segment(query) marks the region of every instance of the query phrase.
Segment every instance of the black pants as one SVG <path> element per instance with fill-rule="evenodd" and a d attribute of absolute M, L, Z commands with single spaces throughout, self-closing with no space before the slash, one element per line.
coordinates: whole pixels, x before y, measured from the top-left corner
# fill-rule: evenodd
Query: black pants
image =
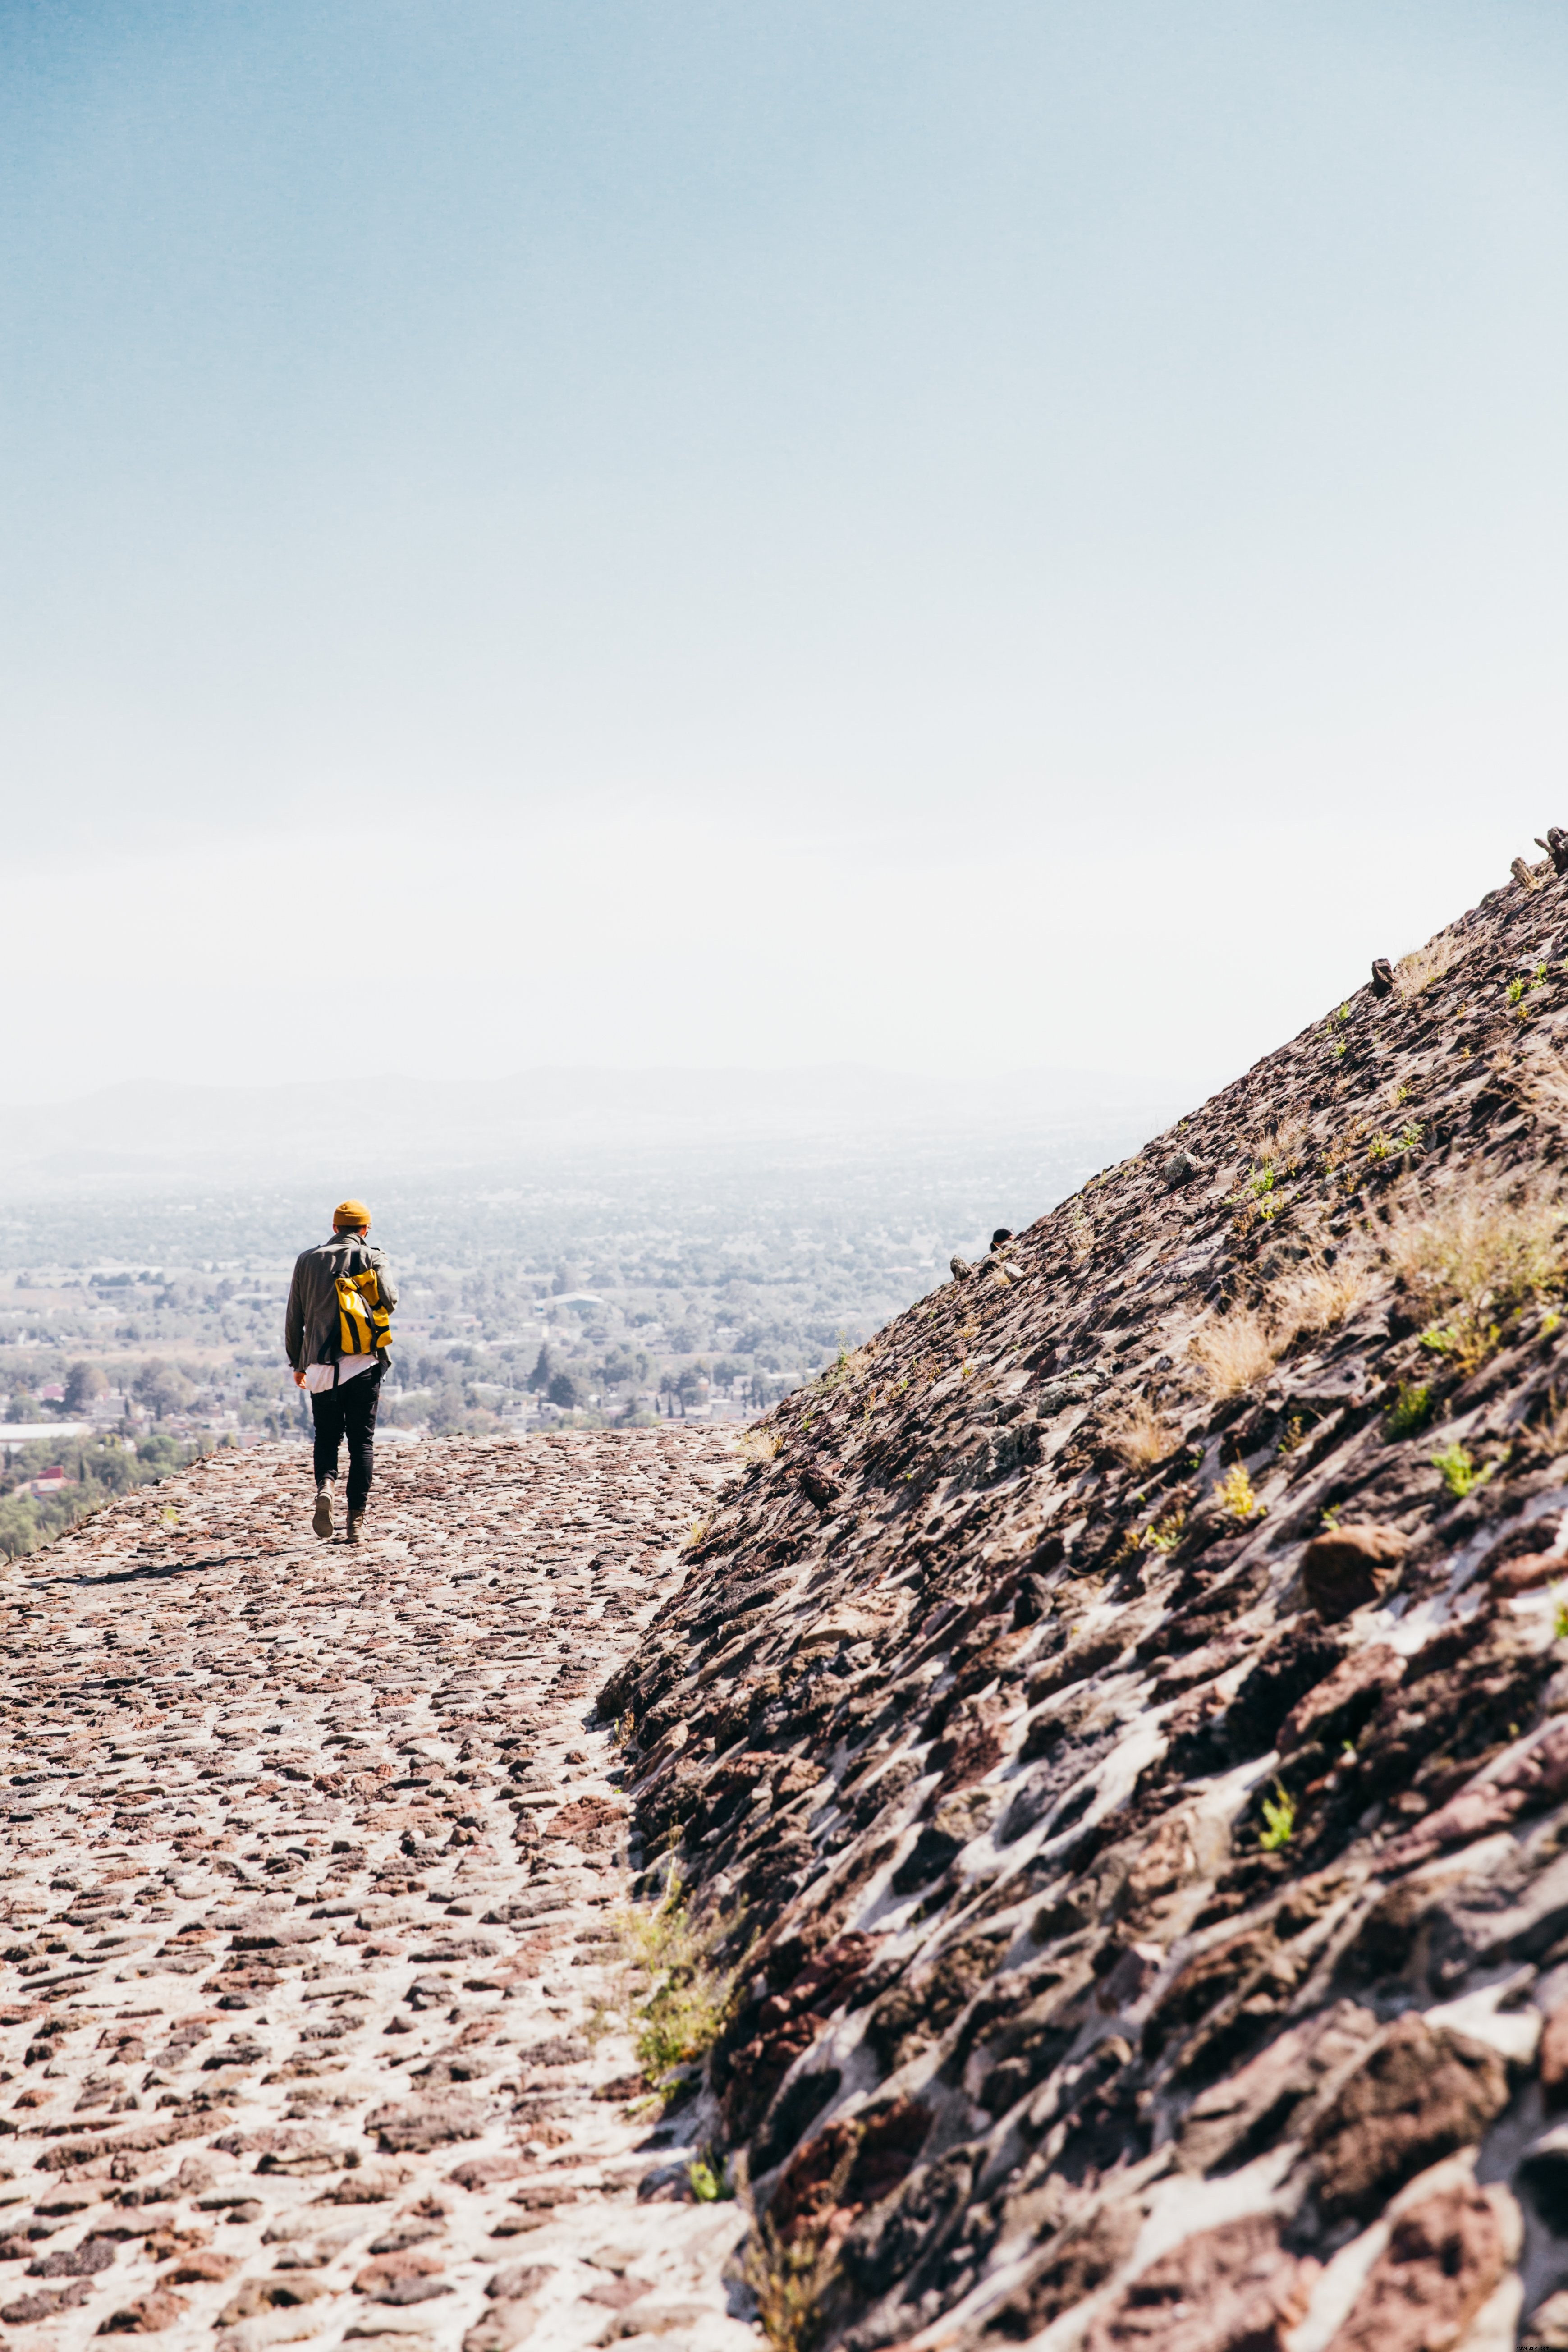
<path fill-rule="evenodd" d="M 340 1387 L 311 1393 L 314 1425 L 314 1474 L 318 1484 L 336 1479 L 341 1441 L 346 1436 L 349 1452 L 347 1508 L 351 1515 L 363 1510 L 373 1479 L 374 1435 L 382 1371 L 381 1364 L 351 1379 Z"/>

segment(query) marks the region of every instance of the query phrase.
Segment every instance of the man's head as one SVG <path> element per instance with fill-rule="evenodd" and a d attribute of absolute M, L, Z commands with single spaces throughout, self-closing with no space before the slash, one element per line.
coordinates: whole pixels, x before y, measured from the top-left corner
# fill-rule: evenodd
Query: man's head
<path fill-rule="evenodd" d="M 371 1222 L 371 1213 L 366 1204 L 357 1199 L 348 1199 L 339 1203 L 332 1215 L 333 1232 L 357 1231 L 363 1234 L 368 1231 Z"/>

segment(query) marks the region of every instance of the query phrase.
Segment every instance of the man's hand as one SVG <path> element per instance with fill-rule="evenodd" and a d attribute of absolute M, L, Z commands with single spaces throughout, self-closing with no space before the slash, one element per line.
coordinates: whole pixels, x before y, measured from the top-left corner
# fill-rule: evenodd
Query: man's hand
<path fill-rule="evenodd" d="M 305 1375 L 302 1370 L 295 1370 L 292 1375 L 296 1387 L 301 1389 L 305 1388 Z"/>

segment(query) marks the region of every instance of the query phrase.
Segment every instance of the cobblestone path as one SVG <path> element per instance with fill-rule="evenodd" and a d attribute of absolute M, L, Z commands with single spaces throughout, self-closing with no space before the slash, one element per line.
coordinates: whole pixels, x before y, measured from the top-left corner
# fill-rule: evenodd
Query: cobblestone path
<path fill-rule="evenodd" d="M 678 1575 L 675 1549 L 732 1456 L 721 1432 L 657 1432 L 384 1448 L 365 1547 L 318 1542 L 307 1528 L 308 1474 L 295 1450 L 221 1454 L 110 1511 L 15 1571 L 4 1590 L 8 1682 L 0 1984 L 0 2318 L 16 2352 L 131 2332 L 253 2351 L 294 2340 L 488 2351 L 613 2342 L 715 2352 L 757 2341 L 727 2310 L 721 2274 L 742 2229 L 738 2206 L 690 2202 L 683 2156 L 631 2107 L 630 2042 L 584 2030 L 615 1978 L 606 1912 L 625 1889 L 626 1820 L 610 1734 L 583 1729 L 595 1692 Z"/>

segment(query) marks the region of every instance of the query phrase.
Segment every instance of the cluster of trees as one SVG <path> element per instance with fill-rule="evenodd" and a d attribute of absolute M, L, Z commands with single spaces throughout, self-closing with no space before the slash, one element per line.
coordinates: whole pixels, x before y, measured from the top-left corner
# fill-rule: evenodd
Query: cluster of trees
<path fill-rule="evenodd" d="M 104 1366 L 85 1358 L 57 1368 L 33 1366 L 13 1388 L 3 1418 L 12 1424 L 81 1418 L 112 1386 L 127 1391 L 141 1412 L 156 1424 L 221 1400 L 239 1406 L 243 1417 L 258 1422 L 276 1435 L 300 1418 L 286 1367 L 253 1366 L 241 1372 L 155 1357 L 138 1366 L 116 1362 L 112 1382 Z M 37 1390 L 63 1382 L 64 1393 L 61 1399 L 43 1399 Z"/>
<path fill-rule="evenodd" d="M 193 1457 L 199 1448 L 157 1434 L 139 1438 L 134 1452 L 111 1435 L 68 1443 L 63 1452 L 57 1441 L 38 1441 L 19 1450 L 0 1466 L 0 1555 L 11 1559 L 35 1550 L 74 1524 L 134 1486 L 158 1481 Z M 58 1491 L 39 1496 L 22 1490 L 54 1467 L 63 1468 L 69 1483 Z"/>

